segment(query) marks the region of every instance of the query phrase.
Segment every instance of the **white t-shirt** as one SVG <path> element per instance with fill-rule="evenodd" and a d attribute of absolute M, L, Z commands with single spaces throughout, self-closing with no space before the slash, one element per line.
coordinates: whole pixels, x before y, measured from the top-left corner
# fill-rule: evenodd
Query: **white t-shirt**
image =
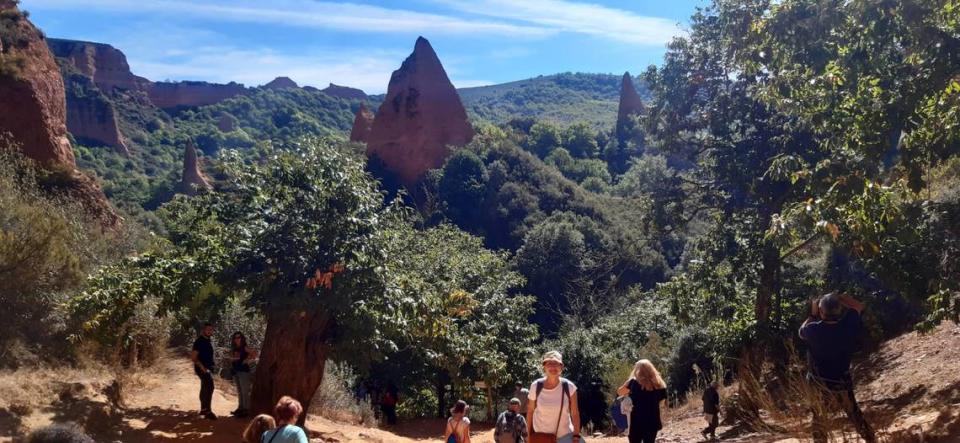
<path fill-rule="evenodd" d="M 532 383 L 529 391 L 528 400 L 537 404 L 532 419 L 534 432 L 557 433 L 557 437 L 562 437 L 574 431 L 569 408 L 569 403 L 563 392 L 563 382 L 568 383 L 568 391 L 571 398 L 577 390 L 576 386 L 568 380 L 561 377 L 561 381 L 554 389 L 548 389 L 544 387 L 538 399 L 537 394 L 537 382 L 545 382 L 544 377 Z M 558 417 L 561 422 L 558 424 Z"/>

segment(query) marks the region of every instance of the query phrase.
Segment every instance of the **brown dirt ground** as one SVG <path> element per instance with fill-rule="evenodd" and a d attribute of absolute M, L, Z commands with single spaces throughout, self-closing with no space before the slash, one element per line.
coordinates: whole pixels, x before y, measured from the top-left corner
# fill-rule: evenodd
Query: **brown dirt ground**
<path fill-rule="evenodd" d="M 857 364 L 855 370 L 858 380 L 857 394 L 869 419 L 881 433 L 883 442 L 960 443 L 960 326 L 945 324 L 928 334 L 909 333 L 888 342 L 868 359 Z M 213 399 L 213 410 L 223 418 L 210 422 L 195 415 L 198 384 L 185 358 L 174 358 L 130 377 L 124 394 L 124 408 L 112 413 L 106 412 L 86 422 L 88 427 L 93 424 L 114 436 L 111 440 L 141 443 L 166 442 L 237 443 L 246 422 L 228 417 L 228 413 L 235 405 L 232 387 L 220 381 Z M 336 422 L 312 415 L 308 421 L 312 442 L 367 443 L 441 442 L 443 421 L 428 419 L 403 422 L 392 428 L 378 429 Z M 50 407 L 35 406 L 15 420 L 23 431 L 97 410 L 106 400 L 99 394 L 68 402 L 61 401 Z M 679 408 L 668 410 L 665 416 L 666 425 L 658 442 L 702 442 L 699 431 L 704 425 L 697 400 Z M 810 440 L 787 435 L 744 433 L 721 425 L 718 433 L 725 442 L 793 443 Z M 472 442 L 477 443 L 493 443 L 491 425 L 474 424 Z M 9 442 L 16 433 L 4 428 L 12 424 L 7 408 L 0 411 L 0 442 Z M 85 375 L 60 373 L 59 377 L 78 377 L 95 386 L 103 386 L 105 382 Z M 603 443 L 627 443 L 624 437 L 597 436 L 588 440 Z M 9 384 L 12 374 L 0 374 L 0 389 Z M 72 414 L 63 410 L 66 404 L 75 410 Z M 856 442 L 847 431 L 842 438 Z"/>

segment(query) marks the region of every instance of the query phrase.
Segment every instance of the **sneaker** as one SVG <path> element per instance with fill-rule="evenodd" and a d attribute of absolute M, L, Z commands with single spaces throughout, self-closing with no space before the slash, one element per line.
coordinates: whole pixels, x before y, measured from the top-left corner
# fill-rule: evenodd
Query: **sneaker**
<path fill-rule="evenodd" d="M 210 411 L 208 411 L 202 414 L 204 418 L 211 420 L 217 420 L 218 417 L 212 412 Z"/>

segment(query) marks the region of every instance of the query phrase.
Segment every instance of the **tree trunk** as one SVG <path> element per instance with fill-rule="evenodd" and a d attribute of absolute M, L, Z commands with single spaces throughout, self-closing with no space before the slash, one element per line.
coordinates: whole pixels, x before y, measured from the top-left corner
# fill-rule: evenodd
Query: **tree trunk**
<path fill-rule="evenodd" d="M 764 341 L 770 337 L 770 320 L 774 295 L 780 291 L 781 267 L 780 251 L 776 246 L 768 242 L 764 242 L 762 246 L 762 266 L 760 272 L 760 281 L 757 290 L 757 296 L 755 302 L 755 317 L 757 324 L 757 331 L 761 340 Z"/>
<path fill-rule="evenodd" d="M 268 313 L 268 323 L 262 348 L 254 379 L 251 402 L 252 412 L 272 414 L 274 406 L 280 397 L 287 395 L 296 399 L 302 404 L 304 411 L 298 422 L 302 427 L 312 399 L 321 383 L 328 350 L 326 339 L 330 323 L 325 313 L 316 307 L 301 308 L 277 309 Z"/>

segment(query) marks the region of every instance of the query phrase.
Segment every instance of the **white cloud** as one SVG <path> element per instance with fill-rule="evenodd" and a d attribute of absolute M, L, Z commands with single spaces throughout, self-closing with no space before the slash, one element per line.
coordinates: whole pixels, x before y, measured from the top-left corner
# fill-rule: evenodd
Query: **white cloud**
<path fill-rule="evenodd" d="M 210 0 L 194 1 L 172 0 L 27 0 L 24 4 L 25 8 L 90 9 L 112 12 L 142 13 L 147 12 L 218 21 L 257 23 L 348 31 L 395 33 L 461 34 L 465 35 L 488 34 L 512 36 L 541 37 L 549 35 L 554 32 L 541 26 L 519 25 L 486 20 L 468 20 L 455 17 L 352 3 L 340 3 L 306 0 L 275 0 L 266 2 L 250 0 Z"/>
<path fill-rule="evenodd" d="M 656 46 L 662 45 L 683 32 L 677 23 L 668 19 L 638 15 L 632 12 L 596 4 L 562 0 L 433 0 L 437 3 L 446 5 L 463 12 L 497 18 L 513 20 L 563 32 L 571 32 L 592 35 L 632 44 Z"/>

